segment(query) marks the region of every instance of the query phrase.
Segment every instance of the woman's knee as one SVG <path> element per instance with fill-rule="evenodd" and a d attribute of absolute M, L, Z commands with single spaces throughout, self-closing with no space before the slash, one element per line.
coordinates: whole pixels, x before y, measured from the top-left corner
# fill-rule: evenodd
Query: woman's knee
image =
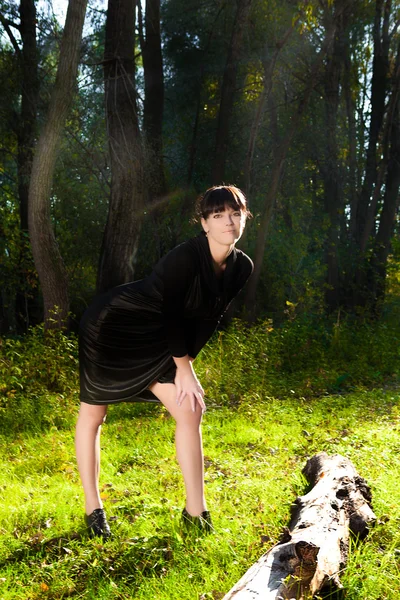
<path fill-rule="evenodd" d="M 82 402 L 80 408 L 79 416 L 77 421 L 84 422 L 86 426 L 95 427 L 100 427 L 104 423 L 106 419 L 107 409 L 107 405 L 93 405 Z"/>
<path fill-rule="evenodd" d="M 174 417 L 177 425 L 184 425 L 196 429 L 200 427 L 202 419 L 202 411 L 199 405 L 196 405 L 196 409 L 194 412 L 187 398 L 178 408 L 175 412 Z"/>
<path fill-rule="evenodd" d="M 176 400 L 177 395 L 175 385 L 173 384 L 162 384 L 157 382 L 150 387 L 151 390 L 162 403 L 174 419 L 177 424 L 185 424 L 192 427 L 199 427 L 202 417 L 202 410 L 198 403 L 196 403 L 195 411 L 193 411 L 191 403 L 188 397 L 183 400 L 182 404 L 178 406 Z"/>

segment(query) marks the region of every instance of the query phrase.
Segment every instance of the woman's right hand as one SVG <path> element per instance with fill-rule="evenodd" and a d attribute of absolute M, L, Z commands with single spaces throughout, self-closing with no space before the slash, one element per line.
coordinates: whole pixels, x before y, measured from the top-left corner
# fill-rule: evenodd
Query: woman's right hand
<path fill-rule="evenodd" d="M 195 373 L 188 356 L 180 358 L 173 357 L 177 367 L 176 371 L 175 382 L 177 396 L 176 400 L 179 407 L 187 396 L 189 400 L 194 413 L 196 410 L 196 405 L 198 403 L 203 413 L 207 409 L 204 400 L 204 391 Z"/>

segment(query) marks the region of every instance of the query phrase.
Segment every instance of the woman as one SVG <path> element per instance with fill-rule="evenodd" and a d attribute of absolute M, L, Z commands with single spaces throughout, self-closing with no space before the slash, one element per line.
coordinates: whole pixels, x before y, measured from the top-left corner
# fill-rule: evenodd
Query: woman
<path fill-rule="evenodd" d="M 143 280 L 122 285 L 99 297 L 86 312 L 81 322 L 80 347 L 81 406 L 76 429 L 76 449 L 78 466 L 85 494 L 86 522 L 91 534 L 108 538 L 110 530 L 99 493 L 100 429 L 105 419 L 108 404 L 126 401 L 160 401 L 176 421 L 176 452 L 186 488 L 186 503 L 183 513 L 184 520 L 206 531 L 212 527 L 204 496 L 203 457 L 200 424 L 205 407 L 204 392 L 193 368 L 193 360 L 212 334 L 229 304 L 246 282 L 253 269 L 252 261 L 234 246 L 243 232 L 248 214 L 244 194 L 235 186 L 217 186 L 208 190 L 198 203 L 203 233 L 178 246 L 159 261 L 151 275 Z"/>

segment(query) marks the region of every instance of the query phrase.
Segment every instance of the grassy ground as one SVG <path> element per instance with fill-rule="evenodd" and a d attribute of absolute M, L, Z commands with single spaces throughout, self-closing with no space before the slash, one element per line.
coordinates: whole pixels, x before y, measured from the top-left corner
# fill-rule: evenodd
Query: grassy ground
<path fill-rule="evenodd" d="M 87 538 L 83 522 L 83 498 L 74 459 L 72 428 L 52 429 L 37 434 L 21 433 L 0 437 L 0 596 L 1 600 L 18 599 L 61 598 L 163 600 L 208 600 L 222 598 L 255 560 L 277 541 L 283 528 L 288 522 L 291 503 L 306 487 L 301 471 L 308 457 L 319 451 L 345 454 L 372 488 L 374 510 L 380 520 L 366 541 L 351 549 L 348 568 L 342 575 L 344 590 L 339 597 L 353 600 L 398 599 L 400 587 L 400 490 L 398 483 L 400 468 L 400 393 L 391 390 L 352 393 L 341 396 L 325 396 L 318 399 L 257 397 L 241 403 L 233 410 L 217 406 L 217 399 L 210 399 L 211 406 L 204 419 L 207 495 L 216 530 L 215 534 L 198 540 L 183 537 L 180 527 L 180 513 L 184 503 L 183 485 L 174 457 L 173 422 L 158 405 L 120 405 L 111 408 L 102 438 L 103 460 L 101 480 L 106 511 L 111 518 L 115 539 L 104 544 Z"/>

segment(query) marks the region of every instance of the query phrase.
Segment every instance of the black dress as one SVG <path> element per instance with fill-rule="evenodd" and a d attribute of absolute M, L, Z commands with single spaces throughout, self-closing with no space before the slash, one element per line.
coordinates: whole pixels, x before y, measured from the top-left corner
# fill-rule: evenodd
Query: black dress
<path fill-rule="evenodd" d="M 157 380 L 163 383 L 174 381 L 176 368 L 172 356 L 177 357 L 188 355 L 194 358 L 212 335 L 228 305 L 244 285 L 253 270 L 253 262 L 240 250 L 234 249 L 227 259 L 226 267 L 220 279 L 216 276 L 207 238 L 203 233 L 175 248 L 159 261 L 150 276 L 142 280 L 121 285 L 98 297 L 85 313 L 80 324 L 80 400 L 90 404 L 107 404 L 125 401 L 159 401 L 147 388 L 151 383 Z"/>

